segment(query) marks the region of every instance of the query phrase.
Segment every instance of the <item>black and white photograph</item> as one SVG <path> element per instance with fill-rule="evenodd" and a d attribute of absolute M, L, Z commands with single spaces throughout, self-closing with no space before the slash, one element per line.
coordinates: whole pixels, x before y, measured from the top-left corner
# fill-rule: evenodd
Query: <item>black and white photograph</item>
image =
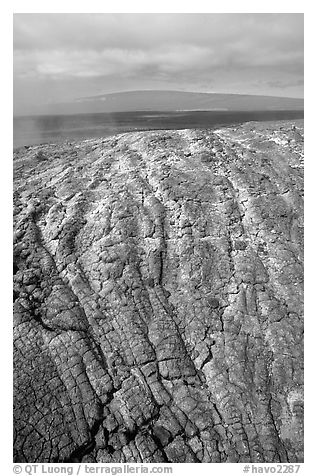
<path fill-rule="evenodd" d="M 297 474 L 304 459 L 304 366 L 303 362 L 304 300 L 304 13 L 217 12 L 13 13 L 13 438 L 12 459 L 18 474 L 43 462 L 55 473 L 84 474 L 84 468 L 107 468 L 120 463 L 125 472 L 150 467 L 149 472 L 173 473 L 174 463 L 224 463 L 243 463 L 239 474 L 251 474 L 256 465 Z"/>

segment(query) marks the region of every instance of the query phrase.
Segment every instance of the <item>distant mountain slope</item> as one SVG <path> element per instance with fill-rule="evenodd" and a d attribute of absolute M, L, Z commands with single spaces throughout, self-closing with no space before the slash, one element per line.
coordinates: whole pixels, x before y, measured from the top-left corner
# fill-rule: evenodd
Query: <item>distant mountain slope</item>
<path fill-rule="evenodd" d="M 50 106 L 48 113 L 64 114 L 83 113 L 147 110 L 227 110 L 231 111 L 240 110 L 303 110 L 304 106 L 304 99 L 294 98 L 231 94 L 198 93 L 174 91 L 158 91 L 131 91 L 115 93 L 83 98 L 80 98 L 73 102 L 56 104 Z"/>

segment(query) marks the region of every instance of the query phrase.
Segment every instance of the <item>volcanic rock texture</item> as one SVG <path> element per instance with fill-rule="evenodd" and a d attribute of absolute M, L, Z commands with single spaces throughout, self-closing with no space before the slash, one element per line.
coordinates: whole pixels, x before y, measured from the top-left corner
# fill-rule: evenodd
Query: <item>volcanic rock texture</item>
<path fill-rule="evenodd" d="M 303 130 L 301 121 L 251 124 L 215 130 L 190 130 L 128 133 L 104 139 L 31 147 L 15 151 L 14 231 L 14 258 L 15 424 L 14 459 L 18 462 L 303 462 L 302 280 L 303 226 Z"/>

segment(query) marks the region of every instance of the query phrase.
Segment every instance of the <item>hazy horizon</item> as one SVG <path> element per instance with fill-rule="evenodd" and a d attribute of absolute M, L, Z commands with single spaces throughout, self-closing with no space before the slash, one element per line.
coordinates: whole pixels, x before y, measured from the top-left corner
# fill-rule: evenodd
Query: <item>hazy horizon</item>
<path fill-rule="evenodd" d="M 59 103 L 48 105 L 42 110 L 40 108 L 31 114 L 24 114 L 14 113 L 14 117 L 42 116 L 89 114 L 112 114 L 118 112 L 142 112 L 150 111 L 154 112 L 193 111 L 210 112 L 215 111 L 240 112 L 245 111 L 304 110 L 304 102 L 303 98 L 294 98 L 275 96 L 206 93 L 188 92 L 174 90 L 137 90 L 133 91 L 126 91 L 79 98 L 71 102 Z"/>
<path fill-rule="evenodd" d="M 303 14 L 287 13 L 234 14 L 192 13 L 151 13 L 96 14 L 88 13 L 44 13 L 28 14 L 14 14 L 14 115 L 34 114 L 39 110 L 49 110 L 52 105 L 71 102 L 85 98 L 121 92 L 138 91 L 170 91 L 249 95 L 296 98 L 303 99 L 303 40 Z"/>

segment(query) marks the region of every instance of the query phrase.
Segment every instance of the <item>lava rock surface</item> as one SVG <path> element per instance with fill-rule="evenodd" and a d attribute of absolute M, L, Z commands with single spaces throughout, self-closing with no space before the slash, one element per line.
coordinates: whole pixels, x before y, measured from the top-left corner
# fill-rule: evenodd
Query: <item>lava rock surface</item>
<path fill-rule="evenodd" d="M 303 462 L 303 121 L 280 122 L 252 123 L 215 130 L 154 131 L 129 133 L 97 140 L 35 146 L 15 150 L 14 158 L 14 461 L 20 462 Z"/>

